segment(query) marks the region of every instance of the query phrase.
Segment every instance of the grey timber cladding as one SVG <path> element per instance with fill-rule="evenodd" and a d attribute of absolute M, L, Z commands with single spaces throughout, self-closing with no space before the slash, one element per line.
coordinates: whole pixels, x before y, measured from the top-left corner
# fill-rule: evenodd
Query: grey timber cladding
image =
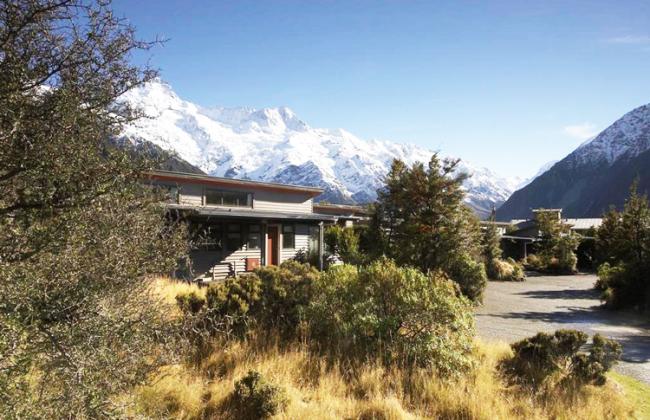
<path fill-rule="evenodd" d="M 221 207 L 219 206 L 207 206 L 204 199 L 206 189 L 212 189 L 224 191 L 228 191 L 245 192 L 252 195 L 252 209 L 259 211 L 281 212 L 294 213 L 311 213 L 313 202 L 311 195 L 307 193 L 293 193 L 262 190 L 257 190 L 250 188 L 235 188 L 227 186 L 212 187 L 199 184 L 187 183 L 178 183 L 179 189 L 179 193 L 178 204 L 185 205 L 213 207 Z M 155 182 L 159 185 L 172 185 L 172 182 L 167 181 L 165 182 Z M 246 207 L 237 207 L 243 209 Z"/>

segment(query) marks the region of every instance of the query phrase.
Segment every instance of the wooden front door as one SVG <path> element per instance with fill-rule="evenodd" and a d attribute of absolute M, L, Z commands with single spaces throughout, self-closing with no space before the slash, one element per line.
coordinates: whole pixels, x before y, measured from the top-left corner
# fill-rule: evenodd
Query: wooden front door
<path fill-rule="evenodd" d="M 279 226 L 268 226 L 266 250 L 267 256 L 267 265 L 278 265 L 279 263 L 278 247 L 279 243 Z"/>

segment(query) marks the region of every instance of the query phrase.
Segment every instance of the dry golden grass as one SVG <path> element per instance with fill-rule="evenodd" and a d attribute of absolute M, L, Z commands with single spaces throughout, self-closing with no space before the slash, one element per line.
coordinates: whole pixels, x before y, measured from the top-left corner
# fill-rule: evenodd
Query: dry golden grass
<path fill-rule="evenodd" d="M 475 342 L 477 365 L 473 373 L 460 379 L 444 379 L 422 370 L 409 373 L 397 368 L 387 368 L 375 363 L 355 367 L 335 362 L 329 363 L 323 358 L 311 353 L 303 343 L 280 346 L 275 342 L 251 339 L 247 342 L 215 343 L 213 352 L 197 366 L 183 365 L 168 366 L 151 379 L 149 384 L 136 390 L 134 397 L 138 414 L 157 418 L 195 419 L 210 418 L 234 418 L 233 413 L 229 412 L 228 399 L 233 391 L 235 382 L 250 370 L 256 370 L 270 381 L 284 388 L 290 403 L 277 419 L 418 419 L 422 418 L 463 419 L 597 419 L 634 417 L 632 406 L 626 402 L 620 386 L 612 380 L 602 387 L 586 387 L 578 397 L 570 400 L 558 396 L 541 401 L 514 387 L 508 387 L 498 374 L 498 362 L 511 354 L 508 344 Z M 172 296 L 173 292 L 163 294 Z"/>
<path fill-rule="evenodd" d="M 233 343 L 217 346 L 212 354 L 199 366 L 170 366 L 137 391 L 137 405 L 140 412 L 153 417 L 187 419 L 210 418 L 229 418 L 227 401 L 234 388 L 234 382 L 251 370 L 257 370 L 274 383 L 285 389 L 290 401 L 288 407 L 276 418 L 283 419 L 309 418 L 314 419 L 337 419 L 341 418 L 380 419 L 440 418 L 455 419 L 542 419 L 546 418 L 581 419 L 630 418 L 633 412 L 615 383 L 609 383 L 602 388 L 587 387 L 580 397 L 572 401 L 556 398 L 543 402 L 535 401 L 530 395 L 514 388 L 508 388 L 499 377 L 496 370 L 497 363 L 510 352 L 508 345 L 477 342 L 478 366 L 472 376 L 457 380 L 443 380 L 424 371 L 415 372 L 410 375 L 399 369 L 388 369 L 376 364 L 353 368 L 336 364 L 328 366 L 325 360 L 313 355 L 297 344 L 293 348 L 281 350 L 276 346 L 269 347 L 252 341 L 247 343 Z"/>
<path fill-rule="evenodd" d="M 193 292 L 202 297 L 205 297 L 206 291 L 206 287 L 199 287 L 195 284 L 191 284 L 186 282 L 180 281 L 165 277 L 159 277 L 151 280 L 151 292 L 154 298 L 161 301 L 162 304 L 168 305 L 170 316 L 180 316 L 181 313 L 176 304 L 176 295 Z"/>

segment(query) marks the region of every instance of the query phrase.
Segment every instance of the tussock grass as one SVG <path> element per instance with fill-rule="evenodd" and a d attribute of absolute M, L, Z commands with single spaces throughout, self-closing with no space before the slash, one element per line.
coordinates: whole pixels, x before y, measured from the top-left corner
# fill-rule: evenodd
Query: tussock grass
<path fill-rule="evenodd" d="M 204 298 L 207 290 L 205 287 L 200 287 L 195 284 L 181 281 L 165 277 L 158 277 L 151 280 L 150 290 L 153 298 L 158 300 L 163 304 L 168 306 L 170 316 L 180 316 L 182 315 L 176 304 L 176 296 L 192 292 Z"/>
<path fill-rule="evenodd" d="M 386 367 L 377 362 L 355 365 L 325 358 L 309 351 L 308 343 L 282 343 L 276 338 L 251 337 L 248 341 L 215 342 L 211 353 L 198 364 L 176 365 L 165 367 L 146 385 L 134 391 L 136 414 L 157 418 L 196 419 L 236 418 L 229 405 L 235 382 L 251 370 L 258 371 L 269 381 L 283 388 L 289 400 L 288 407 L 276 419 L 418 419 L 425 418 L 448 419 L 587 419 L 632 418 L 634 407 L 626 401 L 622 387 L 612 380 L 602 387 L 589 386 L 571 396 L 553 395 L 543 399 L 533 396 L 530 392 L 508 384 L 499 375 L 498 364 L 512 354 L 508 344 L 476 341 L 475 346 L 476 366 L 472 373 L 458 379 L 442 378 L 427 370 Z"/>
<path fill-rule="evenodd" d="M 577 398 L 558 396 L 540 401 L 527 392 L 507 385 L 499 377 L 496 368 L 500 360 L 509 355 L 509 347 L 502 343 L 476 343 L 476 351 L 479 364 L 471 376 L 457 380 L 446 380 L 423 370 L 408 372 L 395 368 L 386 368 L 377 363 L 354 367 L 336 363 L 330 363 L 306 350 L 304 346 L 298 343 L 288 349 L 262 345 L 254 340 L 243 343 L 216 343 L 213 353 L 199 366 L 171 366 L 161 371 L 150 384 L 137 390 L 137 405 L 140 412 L 152 417 L 189 419 L 212 418 L 231 418 L 232 414 L 228 412 L 228 402 L 236 381 L 250 370 L 256 370 L 274 383 L 284 388 L 289 399 L 289 406 L 276 418 L 285 419 L 305 418 L 318 419 L 356 418 L 361 419 L 406 419 L 429 418 L 464 419 L 542 419 L 547 418 L 580 419 L 630 418 L 633 410 L 617 385 L 611 382 L 600 388 L 588 386 Z"/>

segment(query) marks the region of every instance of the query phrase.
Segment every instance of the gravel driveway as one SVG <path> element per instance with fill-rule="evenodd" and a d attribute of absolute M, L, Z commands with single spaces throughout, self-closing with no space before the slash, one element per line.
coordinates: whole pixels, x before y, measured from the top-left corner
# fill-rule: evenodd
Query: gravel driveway
<path fill-rule="evenodd" d="M 597 292 L 592 289 L 597 277 L 593 275 L 576 275 L 574 276 L 542 276 L 528 277 L 525 282 L 489 282 L 484 300 L 484 305 L 477 310 L 476 319 L 479 336 L 486 339 L 499 340 L 510 342 L 533 335 L 539 331 L 550 332 L 560 328 L 581 330 L 591 335 L 598 333 L 618 340 L 624 347 L 623 360 L 617 365 L 616 370 L 650 384 L 650 323 L 635 314 L 609 311 L 600 308 Z"/>

